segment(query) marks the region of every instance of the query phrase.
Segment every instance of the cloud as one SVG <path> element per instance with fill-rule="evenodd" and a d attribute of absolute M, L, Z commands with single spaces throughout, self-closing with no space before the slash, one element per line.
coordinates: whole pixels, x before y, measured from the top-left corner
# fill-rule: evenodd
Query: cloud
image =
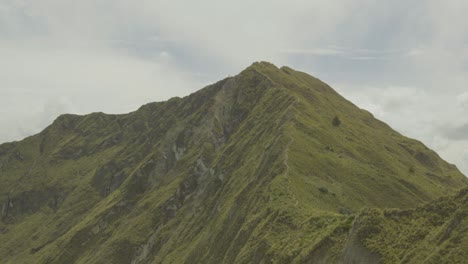
<path fill-rule="evenodd" d="M 143 103 L 168 99 L 172 96 L 183 96 L 209 83 L 238 72 L 254 61 L 267 60 L 279 65 L 286 65 L 313 74 L 329 83 L 360 106 L 366 108 L 404 134 L 421 140 L 442 153 L 448 160 L 459 163 L 467 152 L 458 146 L 463 140 L 455 138 L 462 124 L 467 124 L 468 97 L 466 90 L 468 83 L 468 30 L 465 17 L 468 2 L 460 0 L 397 1 L 354 0 L 330 1 L 306 0 L 279 1 L 226 1 L 202 0 L 197 2 L 130 0 L 75 1 L 69 0 L 5 0 L 0 3 L 0 128 L 0 142 L 15 139 L 38 132 L 62 111 L 81 113 L 96 111 L 119 113 L 133 110 Z"/>
<path fill-rule="evenodd" d="M 345 52 L 343 50 L 334 48 L 317 48 L 309 49 L 311 48 L 307 49 L 287 49 L 280 51 L 280 52 L 288 54 L 292 54 L 311 55 L 321 56 L 338 55 L 342 54 Z"/>
<path fill-rule="evenodd" d="M 148 102 L 165 100 L 173 96 L 182 96 L 194 91 L 207 83 L 191 72 L 182 71 L 175 65 L 172 54 L 164 48 L 165 40 L 144 34 L 134 39 L 126 34 L 115 33 L 122 29 L 122 22 L 113 21 L 108 23 L 103 23 L 107 14 L 104 9 L 89 13 L 84 11 L 94 8 L 96 4 L 72 4 L 78 9 L 74 10 L 58 2 L 52 1 L 7 1 L 0 5 L 0 63 L 0 142 L 17 140 L 40 131 L 60 114 L 69 112 L 81 114 L 98 111 L 120 113 L 136 110 L 140 105 Z M 86 14 L 78 20 L 80 14 Z M 140 44 L 139 39 L 145 39 Z"/>
<path fill-rule="evenodd" d="M 464 93 L 459 95 L 458 98 L 458 102 L 462 108 L 465 108 L 463 109 L 468 110 L 468 92 L 466 92 Z"/>
<path fill-rule="evenodd" d="M 424 49 L 416 48 L 412 49 L 411 49 L 404 54 L 405 57 L 409 57 L 420 56 L 424 55 L 427 52 Z"/>
<path fill-rule="evenodd" d="M 443 157 L 454 163 L 465 175 L 467 175 L 468 169 L 468 140 L 464 140 L 460 141 L 456 141 L 458 142 L 455 144 L 449 144 L 444 148 L 438 149 L 438 153 Z"/>
<path fill-rule="evenodd" d="M 326 56 L 330 57 L 333 56 L 338 59 L 357 60 L 383 60 L 398 55 L 399 51 L 392 51 L 364 49 L 357 49 L 342 47 L 331 47 L 316 48 L 286 49 L 279 51 L 282 53 L 287 55 L 312 56 Z"/>
<path fill-rule="evenodd" d="M 445 133 L 446 137 L 453 140 L 468 140 L 468 123 L 454 128 L 452 128 Z"/>

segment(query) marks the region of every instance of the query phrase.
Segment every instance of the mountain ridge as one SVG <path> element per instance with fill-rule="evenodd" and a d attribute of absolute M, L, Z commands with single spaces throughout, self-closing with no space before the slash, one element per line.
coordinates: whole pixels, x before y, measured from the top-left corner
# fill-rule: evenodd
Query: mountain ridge
<path fill-rule="evenodd" d="M 353 242 L 352 228 L 355 224 L 355 213 L 366 207 L 380 208 L 397 207 L 403 209 L 414 208 L 435 198 L 452 194 L 461 187 L 468 186 L 467 180 L 454 166 L 447 163 L 421 143 L 402 136 L 387 125 L 343 98 L 330 87 L 318 79 L 286 67 L 278 68 L 271 63 L 262 62 L 253 64 L 234 77 L 229 77 L 183 98 L 172 98 L 167 101 L 147 104 L 128 114 L 114 115 L 95 113 L 86 116 L 62 115 L 41 133 L 18 142 L 0 145 L 0 202 L 2 209 L 0 241 L 6 246 L 0 250 L 0 256 L 9 263 L 100 263 L 110 261 L 114 263 L 276 263 L 341 262 L 356 258 L 368 258 L 385 262 L 385 254 L 374 255 L 361 241 Z M 352 247 L 359 253 L 351 257 L 345 249 Z"/>

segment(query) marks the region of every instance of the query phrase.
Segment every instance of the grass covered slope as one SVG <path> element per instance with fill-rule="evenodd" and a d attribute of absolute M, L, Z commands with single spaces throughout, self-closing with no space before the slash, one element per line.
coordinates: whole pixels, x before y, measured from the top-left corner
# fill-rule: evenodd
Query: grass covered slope
<path fill-rule="evenodd" d="M 468 256 L 468 235 L 468 189 L 464 189 L 455 195 L 442 198 L 414 209 L 403 210 L 399 209 L 373 209 L 363 211 L 357 218 L 353 227 L 356 235 L 368 249 L 380 255 L 383 263 L 466 263 Z"/>
<path fill-rule="evenodd" d="M 318 79 L 285 67 L 279 69 L 270 63 L 255 63 L 235 77 L 225 79 L 184 98 L 173 98 L 166 102 L 148 104 L 133 113 L 122 115 L 93 114 L 85 116 L 63 115 L 41 133 L 21 141 L 0 145 L 0 245 L 0 259 L 6 263 L 332 263 L 349 259 L 380 260 L 387 257 L 378 247 L 355 240 L 356 223 L 353 213 L 365 207 L 385 208 L 389 207 L 410 208 L 467 186 L 467 179 L 452 165 L 448 164 L 421 143 L 404 137 L 343 98 Z"/>
<path fill-rule="evenodd" d="M 338 207 L 348 207 L 353 210 L 361 208 L 363 205 L 381 207 L 412 207 L 433 197 L 448 194 L 450 189 L 455 189 L 466 184 L 466 178 L 452 165 L 444 161 L 435 153 L 419 142 L 402 136 L 387 125 L 376 119 L 369 113 L 358 108 L 321 81 L 306 74 L 284 67 L 280 69 L 267 66 L 260 69 L 274 81 L 282 85 L 296 100 L 293 106 L 294 113 L 288 128 L 288 133 L 291 139 L 289 158 L 291 186 L 297 195 L 302 195 L 307 206 L 329 210 L 334 210 Z"/>

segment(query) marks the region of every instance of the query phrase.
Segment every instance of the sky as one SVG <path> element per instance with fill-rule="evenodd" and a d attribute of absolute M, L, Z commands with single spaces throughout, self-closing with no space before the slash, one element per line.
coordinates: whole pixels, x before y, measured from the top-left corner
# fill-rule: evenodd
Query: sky
<path fill-rule="evenodd" d="M 366 109 L 404 135 L 420 140 L 468 175 L 468 26 L 465 16 L 468 11 L 468 0 L 398 0 L 388 1 L 366 0 L 305 1 L 247 0 L 228 1 L 218 0 L 181 1 L 171 0 L 0 0 L 0 142 L 18 140 L 41 131 L 62 113 L 86 114 L 92 112 L 123 113 L 135 110 L 144 103 L 166 100 L 174 96 L 184 96 L 227 76 L 236 74 L 255 61 L 269 61 L 279 66 L 285 65 L 308 73 L 328 83 L 337 91 L 360 107 Z"/>

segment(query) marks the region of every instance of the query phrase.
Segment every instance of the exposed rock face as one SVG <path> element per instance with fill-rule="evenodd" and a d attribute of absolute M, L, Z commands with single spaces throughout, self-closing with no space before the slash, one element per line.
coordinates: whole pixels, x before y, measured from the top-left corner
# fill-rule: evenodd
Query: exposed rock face
<path fill-rule="evenodd" d="M 391 254 L 381 247 L 383 236 L 395 229 L 392 217 L 403 215 L 407 224 L 422 209 L 395 211 L 376 209 L 361 211 L 364 207 L 381 208 L 412 208 L 441 196 L 454 193 L 459 188 L 467 185 L 467 180 L 454 166 L 447 163 L 419 142 L 403 137 L 386 125 L 344 99 L 320 80 L 286 67 L 280 69 L 269 63 L 255 63 L 235 77 L 227 78 L 184 98 L 173 98 L 166 102 L 147 104 L 134 112 L 123 115 L 90 114 L 85 116 L 63 115 L 41 133 L 19 142 L 0 145 L 0 245 L 0 259 L 6 263 L 392 263 L 404 260 L 422 260 L 423 249 L 396 247 Z M 455 236 L 465 225 L 465 213 L 441 208 L 439 216 L 427 219 L 436 227 L 446 226 L 436 239 L 426 236 L 432 230 L 423 230 L 413 236 L 437 242 L 441 249 L 432 259 L 458 259 L 461 253 L 452 250 L 449 257 L 442 248 L 448 243 L 466 246 L 466 236 Z M 401 242 L 389 239 L 389 245 Z"/>

